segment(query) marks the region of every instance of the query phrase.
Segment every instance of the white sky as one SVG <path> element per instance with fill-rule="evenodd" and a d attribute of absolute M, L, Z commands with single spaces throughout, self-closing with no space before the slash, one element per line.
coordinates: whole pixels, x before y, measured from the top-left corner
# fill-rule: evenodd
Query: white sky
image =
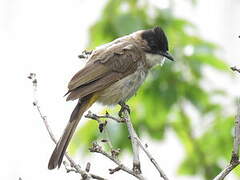
<path fill-rule="evenodd" d="M 0 46 L 1 50 L 0 57 L 1 69 L 0 73 L 1 91 L 1 113 L 0 140 L 1 144 L 0 155 L 1 162 L 0 167 L 0 179 L 16 180 L 20 176 L 23 180 L 42 179 L 79 179 L 79 175 L 73 174 L 66 174 L 64 169 L 52 171 L 47 171 L 47 164 L 54 145 L 50 140 L 42 122 L 32 105 L 32 89 L 31 84 L 27 77 L 30 72 L 36 72 L 39 80 L 39 97 L 42 109 L 47 116 L 56 135 L 60 136 L 75 103 L 66 103 L 62 96 L 65 92 L 67 83 L 71 76 L 82 67 L 82 63 L 77 57 L 87 43 L 87 29 L 98 17 L 104 4 L 96 0 L 44 0 L 40 1 L 34 0 L 0 0 Z M 221 44 L 223 50 L 218 54 L 227 59 L 230 65 L 240 65 L 239 61 L 240 57 L 239 53 L 240 41 L 238 37 L 240 31 L 239 16 L 240 1 L 235 0 L 201 0 L 196 8 L 192 8 L 182 1 L 176 5 L 177 14 L 191 19 L 199 27 L 200 33 L 204 38 Z M 160 143 L 153 142 L 148 146 L 162 167 L 170 177 L 174 177 L 177 165 L 182 158 L 183 151 L 171 131 L 169 132 L 165 141 Z M 98 155 L 90 158 L 75 157 L 82 165 L 88 161 L 94 161 L 92 171 L 111 179 L 132 179 L 124 173 L 118 173 L 112 177 L 107 174 L 107 168 L 114 167 L 111 163 Z M 221 74 L 206 70 L 209 76 L 209 82 L 217 86 L 226 88 L 232 96 L 238 95 L 240 81 L 235 77 L 235 81 L 222 78 Z M 142 153 L 144 173 L 152 179 L 158 175 Z M 183 177 L 177 179 L 186 180 L 189 178 Z M 169 155 L 175 158 L 169 160 Z M 123 160 L 129 160 L 129 156 Z M 198 177 L 190 179 L 198 180 Z M 80 125 L 85 122 L 81 121 Z M 153 1 L 156 3 L 161 1 Z"/>

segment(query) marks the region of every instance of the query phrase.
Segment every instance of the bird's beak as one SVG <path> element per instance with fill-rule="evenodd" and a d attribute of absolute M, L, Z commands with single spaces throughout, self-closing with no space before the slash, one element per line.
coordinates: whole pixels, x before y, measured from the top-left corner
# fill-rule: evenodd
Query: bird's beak
<path fill-rule="evenodd" d="M 172 61 L 175 61 L 173 57 L 171 56 L 173 55 L 171 55 L 167 52 L 160 51 L 157 53 L 163 56 Z"/>

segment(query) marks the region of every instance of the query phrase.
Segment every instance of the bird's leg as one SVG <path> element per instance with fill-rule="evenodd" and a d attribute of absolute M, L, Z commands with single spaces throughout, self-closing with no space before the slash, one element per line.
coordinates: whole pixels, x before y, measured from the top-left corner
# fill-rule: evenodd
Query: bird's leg
<path fill-rule="evenodd" d="M 121 119 L 123 117 L 122 112 L 123 114 L 124 110 L 127 110 L 130 115 L 130 108 L 129 107 L 125 102 L 121 101 L 118 103 L 121 107 L 121 108 L 118 114 Z"/>

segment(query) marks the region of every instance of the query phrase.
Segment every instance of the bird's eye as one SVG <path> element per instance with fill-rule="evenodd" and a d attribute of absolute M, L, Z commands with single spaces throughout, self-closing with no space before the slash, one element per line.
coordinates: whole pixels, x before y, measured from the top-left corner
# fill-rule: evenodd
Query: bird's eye
<path fill-rule="evenodd" d="M 150 40 L 149 43 L 149 47 L 150 45 L 151 49 L 157 49 L 157 45 L 155 41 L 156 40 Z"/>

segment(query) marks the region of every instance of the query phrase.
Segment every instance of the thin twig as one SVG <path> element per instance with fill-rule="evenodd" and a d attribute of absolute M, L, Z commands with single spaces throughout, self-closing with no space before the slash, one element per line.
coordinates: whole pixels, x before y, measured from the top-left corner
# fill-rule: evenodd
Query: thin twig
<path fill-rule="evenodd" d="M 114 173 L 121 170 L 122 169 L 122 165 L 121 165 L 117 166 L 117 167 L 113 169 L 109 169 L 109 173 L 111 174 L 115 174 Z"/>
<path fill-rule="evenodd" d="M 233 147 L 232 158 L 231 162 L 232 161 L 238 161 L 239 159 L 239 153 L 240 137 L 240 97 L 237 101 L 237 114 L 235 120 L 236 118 L 235 123 L 234 139 Z"/>
<path fill-rule="evenodd" d="M 126 123 L 127 123 L 129 127 L 130 125 L 129 130 L 134 132 L 129 133 L 131 137 L 131 139 L 134 139 L 134 143 L 138 143 L 136 144 L 140 146 L 140 147 L 145 153 L 156 168 L 158 171 L 160 175 L 160 177 L 164 179 L 165 180 L 169 180 L 165 173 L 163 171 L 160 167 L 156 161 L 150 153 L 143 144 L 140 139 L 137 135 L 132 125 L 130 118 L 130 116 L 127 110 L 124 111 Z"/>
<path fill-rule="evenodd" d="M 139 157 L 139 147 L 138 143 L 136 139 L 137 135 L 135 131 L 131 122 L 129 113 L 127 109 L 124 109 L 123 111 L 123 115 L 125 119 L 128 130 L 130 137 L 132 145 L 133 153 L 133 171 L 139 174 L 141 174 L 141 169 Z"/>
<path fill-rule="evenodd" d="M 99 116 L 95 114 L 94 114 L 90 111 L 89 110 L 87 115 L 85 115 L 85 117 L 90 119 L 95 120 L 97 121 L 99 125 L 99 129 L 102 134 L 102 131 L 105 135 L 105 138 L 107 138 L 101 141 L 107 143 L 111 150 L 113 150 L 113 147 L 110 137 L 107 126 L 107 122 L 108 122 L 107 120 L 103 121 L 99 120 L 103 118 L 104 118 L 104 119 L 108 117 L 108 115 L 107 111 L 105 116 Z M 111 118 L 115 119 L 114 117 Z"/>
<path fill-rule="evenodd" d="M 240 162 L 236 163 L 231 163 L 227 165 L 228 166 L 224 168 L 213 180 L 222 180 L 236 167 L 240 164 Z"/>
<path fill-rule="evenodd" d="M 100 119 L 104 118 L 113 120 L 119 123 L 122 123 L 126 121 L 122 118 L 120 118 L 120 119 L 113 116 L 111 116 L 107 111 L 105 115 L 100 115 L 102 116 L 94 114 L 90 111 L 89 110 L 87 115 L 84 116 L 87 118 L 93 119 L 98 121 Z"/>
<path fill-rule="evenodd" d="M 137 141 L 141 148 L 145 153 L 156 168 L 158 171 L 161 177 L 165 180 L 169 180 L 165 173 L 163 171 L 160 167 L 157 162 L 152 156 L 148 150 L 145 148 L 149 146 L 148 145 L 146 146 L 147 145 L 144 146 L 141 141 L 138 137 L 136 137 Z"/>
<path fill-rule="evenodd" d="M 233 71 L 237 71 L 236 72 L 240 73 L 240 69 L 235 66 L 233 67 L 231 67 L 232 72 Z"/>
<path fill-rule="evenodd" d="M 127 124 L 130 136 L 130 139 L 133 140 L 134 146 L 138 148 L 140 145 L 140 147 L 146 154 L 158 171 L 161 177 L 165 180 L 169 180 L 165 173 L 163 171 L 147 149 L 146 150 L 147 146 L 145 147 L 142 143 L 140 139 L 137 135 L 132 125 L 130 118 L 130 116 L 127 110 L 123 110 L 124 118 L 119 119 L 115 117 L 111 116 L 110 116 L 107 112 L 105 116 L 101 116 L 94 114 L 89 111 L 87 115 L 84 117 L 96 120 L 99 123 L 101 123 L 100 119 L 102 118 L 109 119 L 113 120 L 119 123 L 126 122 L 126 124 Z M 120 161 L 115 159 L 110 155 L 104 151 L 102 149 L 98 144 L 94 144 L 93 146 L 97 145 L 95 146 L 98 148 L 90 148 L 90 151 L 93 152 L 97 152 L 107 157 L 117 164 L 119 166 L 114 169 L 117 170 L 121 169 L 120 168 L 125 171 L 135 176 L 135 177 L 140 176 L 141 178 L 141 174 L 138 173 L 140 172 L 136 172 L 136 169 L 132 170 L 128 169 L 127 171 L 123 168 L 121 168 L 123 165 Z M 133 153 L 137 154 L 138 157 L 138 149 L 134 151 L 133 149 Z M 113 172 L 117 172 L 112 169 L 111 169 Z M 108 140 L 104 140 L 104 142 L 106 141 Z"/>
<path fill-rule="evenodd" d="M 237 102 L 237 114 L 235 119 L 235 123 L 233 144 L 233 148 L 231 160 L 229 164 L 212 180 L 222 180 L 236 167 L 240 164 L 239 158 L 239 154 L 240 138 L 240 99 L 238 99 Z"/>
<path fill-rule="evenodd" d="M 41 110 L 39 103 L 37 99 L 37 83 L 36 74 L 34 73 L 29 73 L 31 74 L 27 77 L 31 80 L 32 80 L 33 90 L 34 101 L 33 104 L 36 108 L 40 116 L 43 121 L 46 128 L 50 137 L 55 144 L 57 144 L 57 141 L 49 125 L 47 120 L 47 116 L 44 115 Z M 104 180 L 106 179 L 94 174 L 88 173 L 85 171 L 81 169 L 80 165 L 79 165 L 76 163 L 74 161 L 67 153 L 65 153 L 65 157 L 67 158 L 70 163 L 71 167 L 73 167 L 77 173 L 81 174 L 83 180 L 87 180 L 91 178 L 97 179 L 100 180 Z M 71 169 L 67 172 L 73 171 L 75 171 Z M 66 169 L 66 166 L 65 167 Z"/>
<path fill-rule="evenodd" d="M 126 122 L 130 136 L 130 137 L 134 137 L 137 136 L 131 123 L 128 113 L 127 109 L 126 111 L 123 111 L 124 115 L 125 118 L 123 118 L 119 119 L 108 114 L 110 113 L 106 112 L 106 115 L 101 116 L 94 114 L 90 111 L 89 110 L 87 115 L 84 116 L 87 118 L 93 119 L 97 121 L 98 123 L 102 122 L 98 119 L 105 118 L 110 119 L 115 121 L 119 123 L 124 122 Z M 132 143 L 133 153 L 133 171 L 138 174 L 142 173 L 141 172 L 139 156 L 139 149 L 137 141 L 136 142 L 135 138 L 130 138 Z"/>
<path fill-rule="evenodd" d="M 78 173 L 78 171 L 74 168 L 71 167 L 67 161 L 63 161 L 63 164 L 65 168 L 67 173 L 72 172 Z"/>
<path fill-rule="evenodd" d="M 98 142 L 95 142 L 93 143 L 91 148 L 89 148 L 90 152 L 94 152 L 99 153 L 103 155 L 108 158 L 116 164 L 119 166 L 116 168 L 122 168 L 120 169 L 132 175 L 141 180 L 145 180 L 145 178 L 140 174 L 135 173 L 135 172 L 127 167 L 123 164 L 121 162 L 116 156 L 111 156 L 113 155 L 109 154 L 103 150 L 101 146 L 96 143 Z M 112 172 L 110 169 L 110 173 Z"/>
<path fill-rule="evenodd" d="M 144 179 L 140 174 L 139 172 L 133 169 L 134 170 L 131 170 L 122 164 L 118 158 L 118 153 L 119 155 L 120 151 L 118 148 L 117 150 L 113 149 L 113 147 L 111 143 L 110 136 L 107 130 L 107 121 L 106 119 L 110 119 L 113 120 L 118 123 L 125 122 L 126 120 L 122 118 L 121 119 L 115 118 L 117 117 L 110 116 L 108 112 L 106 112 L 106 115 L 101 116 L 94 114 L 90 111 L 88 111 L 88 114 L 84 116 L 87 118 L 89 118 L 97 121 L 99 125 L 106 124 L 100 129 L 100 132 L 105 132 L 106 138 L 101 142 L 106 142 L 108 143 L 111 150 L 111 154 L 109 154 L 105 151 L 103 149 L 100 145 L 97 144 L 97 142 L 93 143 L 92 147 L 88 149 L 91 151 L 89 152 L 96 152 L 101 154 L 105 156 L 114 162 L 119 166 L 115 167 L 117 168 L 109 169 L 109 173 L 112 174 L 113 174 L 118 171 L 122 170 L 134 176 L 139 179 Z M 105 119 L 105 121 L 105 123 L 102 123 L 104 122 L 99 119 Z"/>

